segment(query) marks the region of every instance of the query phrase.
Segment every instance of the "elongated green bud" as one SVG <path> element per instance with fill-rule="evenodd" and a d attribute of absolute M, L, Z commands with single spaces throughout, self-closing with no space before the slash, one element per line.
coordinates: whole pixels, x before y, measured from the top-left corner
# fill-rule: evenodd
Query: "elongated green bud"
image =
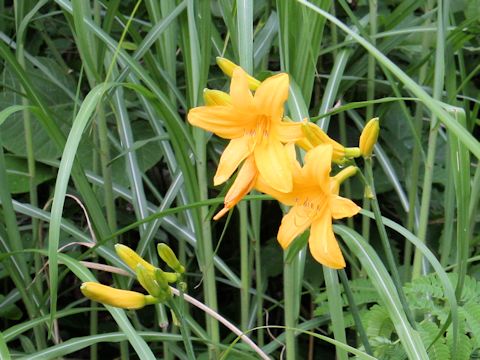
<path fill-rule="evenodd" d="M 160 257 L 169 267 L 175 271 L 180 274 L 183 274 L 185 271 L 185 269 L 181 263 L 180 263 L 172 249 L 166 244 L 164 243 L 159 243 L 157 246 L 157 250 Z"/>
<path fill-rule="evenodd" d="M 155 278 L 155 272 L 151 275 L 145 268 L 145 267 L 138 263 L 136 270 L 137 280 L 148 293 L 154 297 L 158 298 L 162 295 L 162 291 Z"/>
<path fill-rule="evenodd" d="M 161 298 L 165 300 L 162 301 L 165 301 L 170 298 L 172 297 L 172 292 L 169 285 L 167 279 L 163 276 L 164 272 L 159 269 L 156 269 L 155 276 L 156 281 L 161 291 Z"/>
<path fill-rule="evenodd" d="M 142 308 L 146 305 L 156 303 L 157 301 L 154 297 L 133 291 L 123 290 L 104 285 L 94 282 L 86 282 L 81 285 L 80 289 L 83 294 L 90 299 L 104 304 L 126 309 L 138 309 Z"/>
<path fill-rule="evenodd" d="M 371 157 L 373 150 L 375 144 L 376 144 L 378 137 L 380 128 L 379 125 L 379 118 L 373 118 L 366 124 L 362 132 L 360 137 L 359 144 L 360 151 L 363 157 L 367 158 Z"/>
<path fill-rule="evenodd" d="M 178 273 L 174 272 L 166 272 L 161 269 L 157 269 L 156 271 L 161 273 L 163 278 L 169 283 L 174 283 L 178 281 L 180 276 L 179 275 Z"/>
<path fill-rule="evenodd" d="M 135 272 L 138 264 L 142 265 L 146 270 L 153 277 L 156 268 L 151 264 L 146 261 L 141 257 L 132 249 L 124 245 L 120 244 L 116 244 L 115 249 L 117 254 L 127 265 L 130 268 Z"/>
<path fill-rule="evenodd" d="M 225 58 L 219 57 L 217 57 L 216 60 L 217 64 L 223 72 L 223 73 L 231 78 L 233 74 L 234 69 L 240 66 Z M 247 75 L 248 81 L 248 85 L 250 90 L 256 90 L 259 86 L 261 83 L 260 81 L 249 75 Z"/>

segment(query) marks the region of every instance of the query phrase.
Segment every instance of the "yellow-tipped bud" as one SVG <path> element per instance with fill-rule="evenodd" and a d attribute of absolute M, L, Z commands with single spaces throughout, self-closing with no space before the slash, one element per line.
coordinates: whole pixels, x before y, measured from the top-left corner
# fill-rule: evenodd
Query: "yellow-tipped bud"
<path fill-rule="evenodd" d="M 138 281 L 147 292 L 154 297 L 158 298 L 161 297 L 162 292 L 159 286 L 154 277 L 155 273 L 154 272 L 152 277 L 149 272 L 145 269 L 145 267 L 140 264 L 138 264 L 136 270 L 137 279 Z"/>
<path fill-rule="evenodd" d="M 376 144 L 378 137 L 380 128 L 379 125 L 379 118 L 373 118 L 366 124 L 362 132 L 360 137 L 359 144 L 360 151 L 363 157 L 367 158 L 371 157 L 373 150 L 375 144 Z"/>
<path fill-rule="evenodd" d="M 230 95 L 222 91 L 218 90 L 216 90 L 204 89 L 203 94 L 204 101 L 207 106 L 220 106 L 231 105 L 232 103 Z"/>
<path fill-rule="evenodd" d="M 81 285 L 80 290 L 87 298 L 104 304 L 126 309 L 138 309 L 142 308 L 146 305 L 156 303 L 157 301 L 154 297 L 133 291 L 123 290 L 114 288 L 94 282 L 86 282 Z"/>
<path fill-rule="evenodd" d="M 181 263 L 180 263 L 172 249 L 166 244 L 164 243 L 159 243 L 157 246 L 157 250 L 160 257 L 169 267 L 175 271 L 180 274 L 183 274 L 185 271 L 185 269 Z"/>
<path fill-rule="evenodd" d="M 115 249 L 117 254 L 127 265 L 130 268 L 134 271 L 136 271 L 138 265 L 142 265 L 151 276 L 153 276 L 156 268 L 151 264 L 146 261 L 141 257 L 132 249 L 124 245 L 120 244 L 116 244 Z"/>
<path fill-rule="evenodd" d="M 239 66 L 226 58 L 218 57 L 216 59 L 217 64 L 226 76 L 232 77 L 234 69 Z M 248 81 L 248 85 L 250 90 L 256 90 L 259 86 L 261 82 L 253 77 L 249 75 L 247 75 Z"/>
<path fill-rule="evenodd" d="M 302 130 L 305 136 L 305 138 L 296 143 L 305 150 L 308 151 L 322 144 L 330 144 L 333 148 L 332 161 L 336 163 L 340 163 L 344 162 L 346 155 L 346 150 L 344 146 L 332 139 L 318 126 L 312 122 L 304 121 L 302 124 Z"/>
<path fill-rule="evenodd" d="M 357 173 L 358 169 L 357 167 L 353 166 L 349 166 L 344 169 L 334 176 L 330 178 L 330 184 L 331 192 L 338 195 L 340 186 L 344 181 L 353 176 Z"/>

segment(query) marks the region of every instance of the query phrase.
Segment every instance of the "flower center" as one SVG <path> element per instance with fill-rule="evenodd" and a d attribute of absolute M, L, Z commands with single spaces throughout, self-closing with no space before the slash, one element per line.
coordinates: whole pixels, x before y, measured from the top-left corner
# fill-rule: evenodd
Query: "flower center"
<path fill-rule="evenodd" d="M 304 216 L 311 219 L 315 218 L 318 215 L 323 212 L 328 203 L 327 199 L 324 197 L 319 197 L 317 196 L 310 198 L 307 195 L 306 197 L 296 198 L 295 201 L 295 206 L 299 206 L 304 212 Z"/>
<path fill-rule="evenodd" d="M 248 129 L 244 129 L 245 136 L 251 137 L 253 141 L 253 146 L 260 144 L 269 137 L 271 128 L 271 120 L 269 116 L 263 115 L 258 115 L 255 122 L 254 126 Z"/>

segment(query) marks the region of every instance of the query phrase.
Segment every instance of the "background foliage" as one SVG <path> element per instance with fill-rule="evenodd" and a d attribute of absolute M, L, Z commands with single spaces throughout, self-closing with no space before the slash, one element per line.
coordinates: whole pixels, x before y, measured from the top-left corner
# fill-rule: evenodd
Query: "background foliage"
<path fill-rule="evenodd" d="M 188 292 L 245 331 L 260 327 L 248 334 L 272 358 L 302 359 L 347 357 L 347 344 L 362 351 L 355 355 L 362 358 L 468 359 L 480 356 L 480 288 L 478 202 L 480 196 L 479 141 L 480 2 L 476 0 L 333 1 L 203 0 L 121 1 L 18 0 L 0 2 L 0 322 L 0 358 L 54 359 L 59 358 L 186 358 L 178 327 L 173 324 L 168 309 L 159 304 L 136 312 L 105 307 L 85 300 L 79 291 L 80 282 L 94 279 L 123 288 L 138 288 L 131 278 L 91 269 L 96 264 L 126 268 L 113 251 L 114 243 L 125 243 L 156 265 L 155 243 L 169 242 L 187 268 Z M 287 113 L 296 122 L 308 116 L 345 145 L 356 146 L 364 121 L 379 116 L 382 130 L 373 162 L 375 189 L 383 220 L 376 216 L 376 200 L 365 199 L 362 182 L 353 179 L 343 191 L 365 209 L 360 216 L 336 228 L 348 265 L 346 271 L 332 271 L 314 262 L 304 249 L 305 237 L 300 237 L 284 255 L 274 238 L 283 210 L 264 196 L 254 196 L 239 205 L 229 218 L 216 223 L 210 221 L 228 187 L 214 188 L 211 180 L 225 142 L 185 123 L 187 110 L 201 104 L 204 87 L 227 90 L 229 81 L 215 65 L 215 56 L 227 57 L 261 80 L 278 71 L 288 71 L 291 82 Z M 198 358 L 217 358 L 235 340 L 235 336 L 202 311 L 190 306 L 184 313 Z M 250 348 L 237 341 L 227 358 L 255 358 Z"/>

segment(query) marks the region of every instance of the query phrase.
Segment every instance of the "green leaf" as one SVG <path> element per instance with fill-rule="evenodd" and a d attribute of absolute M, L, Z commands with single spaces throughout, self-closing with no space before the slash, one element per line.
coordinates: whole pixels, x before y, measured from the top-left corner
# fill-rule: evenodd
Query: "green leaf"
<path fill-rule="evenodd" d="M 0 295 L 0 318 L 2 318 L 12 320 L 20 320 L 23 314 L 22 310 L 12 302 L 5 301 L 6 297 L 4 295 Z"/>
<path fill-rule="evenodd" d="M 14 194 L 29 192 L 29 183 L 30 179 L 28 171 L 28 165 L 27 160 L 21 157 L 10 155 L 5 155 L 5 160 L 10 191 Z M 37 163 L 36 166 L 35 185 L 38 185 L 55 177 L 55 176 L 50 167 Z"/>

